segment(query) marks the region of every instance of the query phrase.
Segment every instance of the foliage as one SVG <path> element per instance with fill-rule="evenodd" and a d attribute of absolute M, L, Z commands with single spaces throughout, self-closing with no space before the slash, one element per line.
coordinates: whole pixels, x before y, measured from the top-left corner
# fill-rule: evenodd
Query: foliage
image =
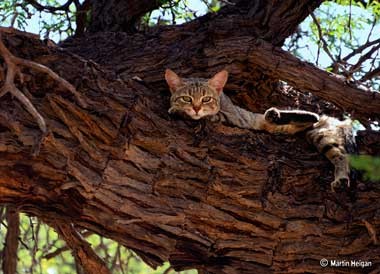
<path fill-rule="evenodd" d="M 26 30 L 32 32 L 38 32 L 43 38 L 51 38 L 52 35 L 60 40 L 74 34 L 75 26 L 75 18 L 76 8 L 73 2 L 66 10 L 58 10 L 51 12 L 44 10 L 39 11 L 38 9 L 22 0 L 4 0 L 0 2 L 0 25 L 15 27 L 22 30 Z M 61 1 L 53 0 L 42 0 L 37 2 L 46 7 L 58 7 L 62 4 Z"/>
<path fill-rule="evenodd" d="M 368 5 L 364 6 L 361 1 L 345 0 L 340 0 L 336 1 L 325 1 L 314 13 L 316 21 L 310 16 L 302 23 L 296 33 L 287 39 L 284 47 L 295 55 L 304 60 L 311 62 L 315 62 L 316 65 L 321 66 L 327 70 L 343 76 L 355 84 L 378 90 L 380 86 L 380 82 L 378 77 L 371 77 L 370 72 L 379 67 L 380 65 L 380 30 L 379 18 L 380 14 L 380 2 L 374 1 L 368 1 Z"/>
<path fill-rule="evenodd" d="M 190 21 L 207 12 L 216 12 L 220 9 L 221 5 L 219 1 L 215 0 L 198 0 L 198 6 L 194 7 L 190 4 L 197 1 L 181 0 L 160 0 L 161 4 L 159 9 L 148 13 L 144 15 L 141 21 L 140 28 L 144 28 L 148 26 L 159 25 L 179 24 Z"/>
<path fill-rule="evenodd" d="M 368 155 L 351 155 L 350 158 L 350 163 L 353 168 L 364 171 L 365 178 L 374 181 L 380 181 L 380 157 L 375 157 Z"/>
<path fill-rule="evenodd" d="M 3 0 L 0 4 L 0 26 L 11 26 L 23 30 L 34 32 L 38 32 L 42 37 L 52 39 L 56 41 L 65 39 L 75 33 L 77 7 L 74 2 L 69 5 L 67 9 L 59 9 L 60 5 L 65 3 L 61 0 L 41 0 L 37 2 L 42 6 L 56 8 L 55 12 L 50 12 L 46 9 L 42 10 L 35 7 L 22 0 Z M 146 14 L 141 18 L 140 23 L 137 27 L 141 29 L 155 25 L 161 25 L 178 24 L 190 21 L 207 12 L 216 12 L 221 8 L 221 3 L 216 0 L 198 0 L 198 4 L 194 6 L 193 1 L 185 0 L 159 0 L 160 8 Z M 79 3 L 85 2 L 82 0 Z M 29 28 L 35 26 L 31 29 Z"/>
<path fill-rule="evenodd" d="M 28 216 L 24 214 L 20 214 L 20 242 L 18 250 L 18 264 L 17 269 L 18 273 L 32 273 L 69 274 L 76 273 L 76 268 L 75 261 L 69 249 L 65 247 L 65 242 L 60 239 L 55 231 L 47 225 L 41 222 L 36 218 Z M 82 234 L 91 245 L 95 251 L 107 264 L 112 273 L 119 274 L 125 273 L 132 274 L 158 274 L 163 273 L 171 266 L 167 263 L 155 270 L 146 265 L 136 254 L 114 241 L 83 230 Z M 0 250 L 3 250 L 7 228 L 5 222 L 0 222 Z M 195 269 L 181 272 L 183 274 L 196 274 Z M 3 209 L 0 209 L 0 217 L 2 215 Z M 174 274 L 174 270 L 167 273 Z M 2 257 L 0 255 L 0 265 Z"/>

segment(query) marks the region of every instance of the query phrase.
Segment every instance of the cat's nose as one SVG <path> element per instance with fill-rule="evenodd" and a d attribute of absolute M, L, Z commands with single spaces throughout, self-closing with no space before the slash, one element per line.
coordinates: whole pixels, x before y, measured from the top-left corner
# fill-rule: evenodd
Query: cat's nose
<path fill-rule="evenodd" d="M 193 110 L 194 110 L 197 115 L 198 113 L 201 108 L 200 106 L 193 106 Z"/>

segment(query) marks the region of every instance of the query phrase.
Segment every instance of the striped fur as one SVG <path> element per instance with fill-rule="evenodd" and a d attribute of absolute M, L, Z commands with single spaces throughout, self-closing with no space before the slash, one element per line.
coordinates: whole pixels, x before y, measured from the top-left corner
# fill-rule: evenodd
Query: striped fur
<path fill-rule="evenodd" d="M 346 149 L 348 144 L 352 144 L 352 131 L 351 120 L 341 121 L 335 118 L 326 116 L 319 117 L 319 115 L 312 112 L 300 110 L 280 110 L 273 107 L 267 110 L 264 114 L 254 113 L 241 108 L 233 104 L 229 97 L 223 94 L 222 90 L 227 80 L 228 74 L 225 70 L 218 73 L 211 79 L 189 78 L 185 79 L 180 77 L 171 70 L 166 70 L 165 77 L 172 94 L 170 101 L 171 105 L 168 113 L 181 113 L 195 120 L 207 117 L 212 121 L 218 121 L 237 127 L 256 130 L 263 130 L 271 133 L 294 134 L 305 130 L 307 140 L 315 146 L 335 167 L 335 178 L 331 185 L 332 192 L 339 188 L 350 186 L 348 157 Z"/>
<path fill-rule="evenodd" d="M 319 122 L 315 123 L 312 129 L 306 132 L 306 137 L 309 142 L 315 145 L 319 152 L 323 153 L 326 157 L 335 167 L 335 176 L 334 180 L 331 184 L 332 191 L 350 186 L 350 174 L 349 161 L 347 151 L 352 152 L 356 149 L 352 146 L 355 146 L 352 129 L 352 121 L 348 119 L 341 121 L 333 117 L 322 116 Z"/>
<path fill-rule="evenodd" d="M 220 97 L 218 93 L 213 89 L 208 86 L 207 80 L 199 79 L 187 79 L 183 81 L 184 85 L 178 88 L 175 93 L 172 94 L 171 99 L 171 106 L 168 113 L 183 112 L 189 116 L 193 119 L 197 120 L 205 116 L 215 115 L 219 112 L 220 108 Z M 187 102 L 183 100 L 184 96 L 186 99 L 187 97 L 191 98 L 191 102 Z M 210 101 L 204 102 L 201 100 L 208 100 L 210 97 Z"/>

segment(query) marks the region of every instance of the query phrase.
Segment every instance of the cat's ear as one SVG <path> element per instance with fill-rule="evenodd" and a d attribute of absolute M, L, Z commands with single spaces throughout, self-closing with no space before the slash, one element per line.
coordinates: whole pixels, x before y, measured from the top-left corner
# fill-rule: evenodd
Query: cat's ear
<path fill-rule="evenodd" d="M 213 76 L 212 78 L 208 80 L 208 84 L 215 89 L 218 93 L 219 94 L 221 94 L 226 83 L 228 78 L 228 73 L 226 70 L 222 70 Z"/>
<path fill-rule="evenodd" d="M 183 81 L 182 81 L 181 77 L 180 77 L 173 71 L 169 69 L 166 69 L 165 72 L 165 78 L 168 85 L 170 89 L 171 93 L 174 93 L 178 87 L 182 86 L 183 85 Z"/>

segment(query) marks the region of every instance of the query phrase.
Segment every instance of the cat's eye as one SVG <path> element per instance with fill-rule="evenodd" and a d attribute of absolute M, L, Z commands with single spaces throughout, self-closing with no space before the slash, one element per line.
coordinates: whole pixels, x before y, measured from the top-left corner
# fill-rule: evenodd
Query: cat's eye
<path fill-rule="evenodd" d="M 182 101 L 183 101 L 187 103 L 188 103 L 192 102 L 192 98 L 189 96 L 183 96 L 181 97 Z"/>
<path fill-rule="evenodd" d="M 204 97 L 203 96 L 202 101 L 203 103 L 207 103 L 211 101 L 212 99 L 212 97 L 208 96 Z"/>

